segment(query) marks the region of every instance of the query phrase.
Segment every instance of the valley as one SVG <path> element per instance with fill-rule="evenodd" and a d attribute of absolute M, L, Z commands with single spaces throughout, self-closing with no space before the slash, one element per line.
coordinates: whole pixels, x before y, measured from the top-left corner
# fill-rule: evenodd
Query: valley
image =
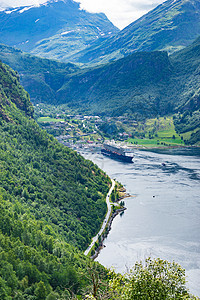
<path fill-rule="evenodd" d="M 38 58 L 22 52 L 13 48 L 2 45 L 0 48 L 0 59 L 18 71 L 22 83 L 29 93 L 34 105 L 52 106 L 63 107 L 74 115 L 80 115 L 118 118 L 126 115 L 136 121 L 147 118 L 155 118 L 160 116 L 179 115 L 176 119 L 176 123 L 179 128 L 179 134 L 183 134 L 184 138 L 191 141 L 192 145 L 199 142 L 199 119 L 200 91 L 199 87 L 200 79 L 199 75 L 200 53 L 200 39 L 198 38 L 188 47 L 169 56 L 164 52 L 136 53 L 106 65 L 90 68 L 81 69 L 77 66 L 73 64 L 64 64 L 56 61 Z M 190 112 L 189 117 L 186 117 L 187 128 L 178 125 L 178 122 L 184 122 L 181 116 L 186 116 L 188 109 Z M 106 82 L 103 78 L 107 78 Z"/>
<path fill-rule="evenodd" d="M 82 8 L 82 4 L 73 0 L 48 0 L 44 3 L 13 5 L 0 2 L 0 300 L 121 300 L 144 299 L 156 300 L 171 299 L 199 299 L 200 254 L 199 249 L 199 197 L 200 97 L 200 5 L 198 0 L 167 0 L 122 30 L 117 28 L 104 13 L 90 12 Z M 108 149 L 106 157 L 100 152 L 106 142 L 114 142 L 132 155 L 119 160 L 118 149 L 114 148 L 112 157 Z"/>

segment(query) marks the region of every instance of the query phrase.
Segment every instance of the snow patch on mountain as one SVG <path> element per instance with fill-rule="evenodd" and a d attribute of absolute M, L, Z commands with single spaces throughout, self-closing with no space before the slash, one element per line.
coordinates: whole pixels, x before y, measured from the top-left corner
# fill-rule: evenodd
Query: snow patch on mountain
<path fill-rule="evenodd" d="M 61 33 L 61 35 L 66 35 L 72 32 L 74 32 L 74 30 L 70 30 L 72 31 L 66 31 Z"/>
<path fill-rule="evenodd" d="M 17 9 L 21 8 L 22 10 L 26 8 L 28 9 L 34 7 L 38 7 L 43 5 L 49 2 L 54 2 L 63 1 L 61 0 L 49 1 L 45 0 L 41 0 L 36 3 L 33 3 L 36 1 L 24 1 L 18 0 L 20 1 L 7 1 L 7 3 L 3 2 L 0 1 L 0 11 L 4 11 L 8 14 L 16 10 Z"/>
<path fill-rule="evenodd" d="M 8 10 L 2 9 L 2 11 L 3 11 L 7 14 L 11 14 L 13 12 L 17 11 L 19 9 Z"/>
<path fill-rule="evenodd" d="M 38 5 L 35 5 L 31 6 L 25 7 L 20 10 L 19 9 L 19 13 L 22 13 L 32 8 L 37 6 Z"/>

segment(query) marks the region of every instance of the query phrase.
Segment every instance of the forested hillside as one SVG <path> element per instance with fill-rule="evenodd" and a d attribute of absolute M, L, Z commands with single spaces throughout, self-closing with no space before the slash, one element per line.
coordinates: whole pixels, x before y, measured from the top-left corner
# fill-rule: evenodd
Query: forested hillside
<path fill-rule="evenodd" d="M 23 86 L 29 93 L 32 101 L 37 102 L 45 102 L 56 103 L 56 93 L 62 86 L 66 79 L 65 78 L 69 75 L 77 72 L 80 70 L 78 66 L 70 63 L 63 63 L 53 60 L 45 59 L 25 53 L 20 50 L 4 45 L 0 44 L 0 58 L 4 63 L 8 65 L 19 73 L 21 82 Z"/>
<path fill-rule="evenodd" d="M 177 101 L 177 106 L 176 110 L 179 112 L 174 117 L 174 122 L 177 133 L 189 133 L 189 143 L 194 144 L 200 141 L 200 75 L 200 37 L 194 43 L 181 51 L 176 53 L 171 56 L 171 61 L 174 66 L 175 64 L 176 70 L 177 80 L 174 81 L 172 85 L 172 90 L 176 91 L 176 96 L 179 101 Z M 177 86 L 181 87 L 181 90 L 177 89 Z M 181 92 L 179 95 L 179 90 Z"/>
<path fill-rule="evenodd" d="M 7 109 L 12 103 L 16 105 L 19 109 L 23 110 L 27 116 L 33 116 L 33 108 L 28 94 L 18 82 L 19 78 L 19 77 L 16 72 L 9 68 L 8 66 L 4 65 L 0 62 L 0 95 L 0 117 L 5 120 L 11 120 L 12 116 L 8 113 Z"/>
<path fill-rule="evenodd" d="M 95 68 L 83 71 L 69 77 L 63 85 L 57 92 L 58 104 L 67 103 L 72 109 L 81 109 L 89 113 L 111 115 L 119 116 L 128 113 L 143 116 L 169 112 L 168 102 L 161 98 L 170 79 L 172 71 L 170 63 L 166 52 L 158 52 L 144 53 L 136 53 L 112 63 Z M 163 103 L 157 106 L 157 102 Z"/>
<path fill-rule="evenodd" d="M 109 179 L 96 165 L 60 144 L 51 136 L 42 131 L 31 117 L 33 109 L 27 94 L 19 83 L 15 72 L 0 62 L 0 103 L 1 107 L 0 124 L 0 214 L 0 296 L 1 300 L 16 299 L 45 299 L 53 290 L 60 294 L 68 294 L 68 290 L 77 294 L 89 284 L 86 274 L 87 270 L 87 260 L 78 249 L 86 249 L 92 237 L 99 229 L 106 211 L 105 195 L 109 186 Z"/>
<path fill-rule="evenodd" d="M 183 112 L 189 108 L 194 112 L 199 106 L 199 72 L 198 72 L 200 60 L 200 39 L 197 39 L 193 44 L 180 51 L 173 55 L 168 56 L 166 52 L 154 51 L 156 52 L 141 52 L 135 53 L 117 61 L 98 67 L 86 69 L 81 69 L 72 64 L 65 64 L 32 56 L 7 46 L 1 45 L 0 50 L 0 58 L 5 62 L 18 71 L 23 84 L 31 96 L 31 100 L 35 103 L 41 102 L 55 105 L 62 104 L 66 104 L 74 110 L 90 114 L 122 115 L 126 113 L 141 117 L 163 115 L 170 113 Z"/>
<path fill-rule="evenodd" d="M 81 107 L 81 109 L 90 112 L 108 115 L 122 115 L 126 113 L 141 117 L 164 115 L 177 112 L 183 112 L 189 109 L 191 113 L 199 109 L 199 98 L 200 78 L 199 74 L 200 58 L 200 39 L 198 38 L 193 44 L 180 51 L 173 55 L 168 56 L 166 52 L 138 52 L 112 63 L 101 66 L 88 70 L 83 71 L 71 76 L 57 93 L 59 103 L 68 103 L 69 107 L 76 108 Z"/>

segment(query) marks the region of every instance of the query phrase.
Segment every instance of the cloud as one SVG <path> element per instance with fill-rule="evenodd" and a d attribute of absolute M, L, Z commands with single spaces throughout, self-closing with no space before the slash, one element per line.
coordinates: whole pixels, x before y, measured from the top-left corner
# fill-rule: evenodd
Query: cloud
<path fill-rule="evenodd" d="M 154 8 L 159 4 L 165 1 L 163 0 L 74 0 L 81 3 L 81 8 L 87 10 L 91 12 L 104 12 L 111 21 L 117 26 L 121 29 L 123 28 L 140 17 L 145 14 L 150 10 Z"/>
<path fill-rule="evenodd" d="M 165 1 L 163 0 L 74 0 L 81 3 L 81 8 L 86 10 L 90 12 L 101 12 L 105 13 L 110 20 L 118 27 L 121 29 L 137 19 L 159 4 Z M 0 7 L 3 7 L 7 6 L 15 7 L 20 6 L 33 5 L 33 4 L 37 5 L 47 2 L 47 0 L 4 0 L 0 1 Z M 5 6 L 2 5 L 3 1 Z"/>
<path fill-rule="evenodd" d="M 47 2 L 47 0 L 2 0 L 4 1 L 0 1 L 0 7 L 15 7 L 24 6 L 35 5 L 39 5 L 39 4 Z"/>

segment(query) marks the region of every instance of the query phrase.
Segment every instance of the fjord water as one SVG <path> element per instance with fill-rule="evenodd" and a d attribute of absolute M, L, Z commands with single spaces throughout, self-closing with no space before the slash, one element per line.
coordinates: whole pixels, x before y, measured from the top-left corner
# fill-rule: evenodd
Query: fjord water
<path fill-rule="evenodd" d="M 193 294 L 200 296 L 200 149 L 184 149 L 182 150 L 166 150 L 162 152 L 135 151 L 134 163 L 130 164 L 117 161 L 105 157 L 98 153 L 84 153 L 85 158 L 90 159 L 106 172 L 110 177 L 115 179 L 123 184 L 132 197 L 125 199 L 125 205 L 127 209 L 123 215 L 115 218 L 112 225 L 112 229 L 104 243 L 106 247 L 101 251 L 97 259 L 102 264 L 107 267 L 114 267 L 116 271 L 124 273 L 133 266 L 136 261 L 143 260 L 149 256 L 157 258 L 158 257 L 180 263 L 186 270 L 186 274 L 188 282 L 188 286 Z M 161 165 L 165 162 L 165 166 Z"/>

